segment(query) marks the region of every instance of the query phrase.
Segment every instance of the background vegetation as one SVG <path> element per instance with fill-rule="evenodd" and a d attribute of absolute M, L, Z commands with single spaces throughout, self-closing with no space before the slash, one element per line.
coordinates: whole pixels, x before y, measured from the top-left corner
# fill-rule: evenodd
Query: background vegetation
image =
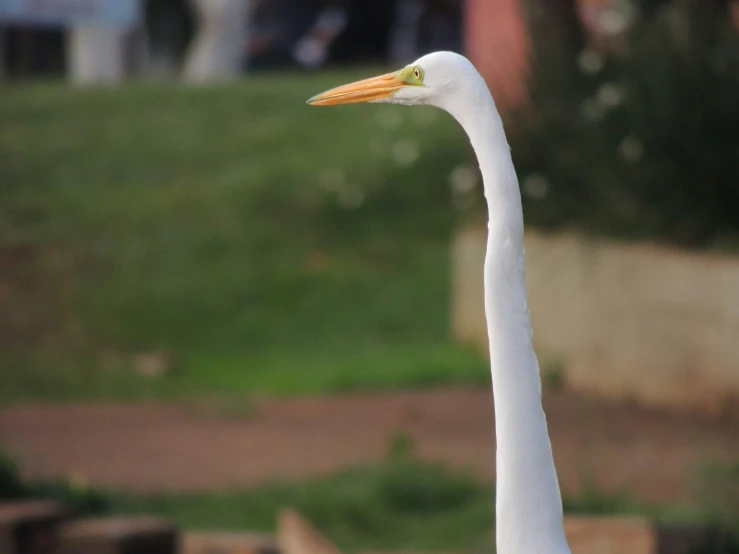
<path fill-rule="evenodd" d="M 686 247 L 736 248 L 739 243 L 739 75 L 739 33 L 729 17 L 727 2 L 670 1 L 659 0 L 617 1 L 619 7 L 601 29 L 599 41 L 586 40 L 586 31 L 574 12 L 575 2 L 562 0 L 545 8 L 544 3 L 530 2 L 529 14 L 534 32 L 534 63 L 529 86 L 532 101 L 511 122 L 511 143 L 522 186 L 528 223 L 551 229 L 574 228 L 591 234 L 653 240 Z"/>

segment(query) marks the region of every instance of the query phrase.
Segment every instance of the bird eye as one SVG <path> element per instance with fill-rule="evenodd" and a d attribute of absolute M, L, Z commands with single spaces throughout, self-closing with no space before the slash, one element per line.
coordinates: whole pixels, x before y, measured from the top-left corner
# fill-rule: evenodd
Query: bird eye
<path fill-rule="evenodd" d="M 420 72 L 418 68 L 414 68 L 414 74 L 415 78 L 420 79 Z"/>

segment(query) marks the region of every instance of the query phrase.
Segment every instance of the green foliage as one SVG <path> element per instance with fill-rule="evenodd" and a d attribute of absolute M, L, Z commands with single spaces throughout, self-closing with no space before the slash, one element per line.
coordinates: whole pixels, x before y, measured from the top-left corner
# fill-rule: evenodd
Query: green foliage
<path fill-rule="evenodd" d="M 551 362 L 543 366 L 540 371 L 541 374 L 542 386 L 547 389 L 554 390 L 561 390 L 565 388 L 566 384 L 564 367 L 562 363 L 557 361 L 558 362 Z"/>
<path fill-rule="evenodd" d="M 391 465 L 379 483 L 378 492 L 383 502 L 393 510 L 421 513 L 434 513 L 447 510 L 461 509 L 479 492 L 479 486 L 471 476 L 452 474 L 441 466 L 406 461 Z"/>
<path fill-rule="evenodd" d="M 563 498 L 563 509 L 567 512 L 583 514 L 595 514 L 600 515 L 636 512 L 640 511 L 638 505 L 627 491 L 621 491 L 614 493 L 605 493 L 601 491 L 589 481 L 586 481 L 579 495 L 566 497 Z"/>
<path fill-rule="evenodd" d="M 149 496 L 115 495 L 113 500 L 116 511 L 164 514 L 191 528 L 273 530 L 277 511 L 286 506 L 295 507 L 325 534 L 347 550 L 370 549 L 433 549 L 474 548 L 484 545 L 488 551 L 492 547 L 493 497 L 489 487 L 479 484 L 469 476 L 456 474 L 439 466 L 410 460 L 354 469 L 327 478 L 295 483 L 276 483 L 247 490 L 202 494 L 169 494 Z"/>
<path fill-rule="evenodd" d="M 707 517 L 724 525 L 734 528 L 739 532 L 739 462 L 712 462 L 704 465 L 698 470 L 695 481 L 696 485 L 695 489 L 697 500 L 707 513 Z"/>
<path fill-rule="evenodd" d="M 26 492 L 26 488 L 21 478 L 18 466 L 14 460 L 4 451 L 0 450 L 0 499 L 10 499 L 23 497 Z"/>
<path fill-rule="evenodd" d="M 77 515 L 99 515 L 109 512 L 111 504 L 107 494 L 100 490 L 83 484 L 58 480 L 33 482 L 24 496 L 55 499 L 64 503 L 71 507 Z"/>
<path fill-rule="evenodd" d="M 667 2 L 663 7 L 638 20 L 604 52 L 574 49 L 552 55 L 549 34 L 535 34 L 535 55 L 530 87 L 532 102 L 511 127 L 511 143 L 522 186 L 528 223 L 549 228 L 577 227 L 600 234 L 655 239 L 681 245 L 710 247 L 724 236 L 739 234 L 739 77 L 739 34 L 727 19 L 698 2 Z"/>
<path fill-rule="evenodd" d="M 219 493 L 177 493 L 146 496 L 117 494 L 110 497 L 116 511 L 167 515 L 187 528 L 274 530 L 276 512 L 285 505 L 295 507 L 329 537 L 346 550 L 443 550 L 489 552 L 493 547 L 494 505 L 494 488 L 469 475 L 411 458 L 353 469 L 325 478 L 301 482 L 279 483 Z M 582 514 L 640 514 L 659 515 L 659 510 L 635 504 L 624 495 L 608 495 L 589 488 L 579 495 L 564 498 L 565 512 Z"/>
<path fill-rule="evenodd" d="M 387 458 L 389 462 L 397 462 L 412 459 L 414 452 L 414 443 L 412 437 L 404 432 L 398 431 L 392 435 L 388 445 Z"/>
<path fill-rule="evenodd" d="M 26 481 L 22 478 L 19 467 L 12 457 L 0 449 L 0 501 L 8 499 L 38 498 L 59 500 L 67 504 L 78 514 L 82 515 L 103 513 L 108 510 L 109 502 L 105 494 L 98 490 L 89 487 L 83 483 L 72 481 L 51 480 L 47 481 Z"/>
<path fill-rule="evenodd" d="M 739 554 L 739 538 L 735 535 L 729 535 L 716 529 L 714 532 L 710 532 L 706 538 L 704 543 L 690 550 L 688 554 Z"/>

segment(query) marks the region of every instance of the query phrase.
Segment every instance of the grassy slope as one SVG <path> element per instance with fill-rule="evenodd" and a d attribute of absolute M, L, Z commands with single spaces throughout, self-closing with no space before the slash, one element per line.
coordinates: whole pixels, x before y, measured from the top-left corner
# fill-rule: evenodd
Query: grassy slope
<path fill-rule="evenodd" d="M 448 235 L 452 220 L 446 176 L 468 155 L 461 130 L 441 112 L 383 106 L 363 106 L 334 109 L 308 108 L 303 101 L 313 93 L 372 71 L 314 76 L 269 75 L 222 88 L 186 88 L 170 85 L 124 87 L 111 90 L 72 90 L 60 85 L 28 85 L 0 88 L 0 335 L 2 398 L 149 397 L 211 393 L 298 393 L 367 388 L 388 388 L 446 383 L 487 383 L 487 372 L 478 356 L 452 345 L 448 339 Z M 144 381 L 125 369 L 139 352 L 164 352 L 174 360 L 171 373 L 163 380 Z M 415 147 L 421 155 L 411 166 L 396 162 Z"/>

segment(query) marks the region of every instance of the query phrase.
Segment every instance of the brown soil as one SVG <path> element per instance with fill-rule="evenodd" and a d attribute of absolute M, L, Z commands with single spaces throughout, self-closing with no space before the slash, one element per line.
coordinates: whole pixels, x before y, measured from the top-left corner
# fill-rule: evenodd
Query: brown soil
<path fill-rule="evenodd" d="M 437 391 L 263 401 L 254 414 L 240 418 L 226 410 L 204 404 L 128 405 L 16 406 L 0 411 L 0 443 L 21 461 L 29 476 L 42 477 L 77 474 L 95 485 L 142 490 L 211 490 L 250 485 L 273 479 L 309 477 L 384 458 L 391 438 L 401 430 L 412 437 L 418 455 L 470 469 L 490 480 L 494 471 L 493 414 L 491 396 L 487 391 L 441 390 Z M 739 460 L 739 426 L 731 422 L 708 422 L 682 415 L 599 401 L 563 392 L 545 393 L 545 408 L 563 492 L 575 494 L 585 484 L 593 484 L 603 491 L 630 490 L 635 497 L 649 502 L 672 502 L 686 498 L 694 481 L 694 470 L 708 460 Z"/>

